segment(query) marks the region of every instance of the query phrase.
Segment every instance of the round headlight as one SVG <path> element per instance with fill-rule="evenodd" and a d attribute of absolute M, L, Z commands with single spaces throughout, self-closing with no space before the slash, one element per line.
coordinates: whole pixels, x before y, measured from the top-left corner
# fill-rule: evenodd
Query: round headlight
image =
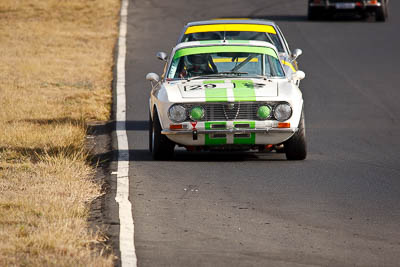
<path fill-rule="evenodd" d="M 283 104 L 278 104 L 274 109 L 274 114 L 275 118 L 279 121 L 285 121 L 289 119 L 291 117 L 292 113 L 292 109 L 290 105 L 285 103 L 281 103 Z"/>
<path fill-rule="evenodd" d="M 180 105 L 174 105 L 169 108 L 169 110 L 168 115 L 171 120 L 175 122 L 182 122 L 186 120 L 187 116 L 186 109 L 184 106 Z"/>
<path fill-rule="evenodd" d="M 201 120 L 203 119 L 205 115 L 205 111 L 203 107 L 199 106 L 195 106 L 190 110 L 189 114 L 190 118 L 191 119 L 195 121 L 197 120 Z"/>
<path fill-rule="evenodd" d="M 271 108 L 267 105 L 263 105 L 258 108 L 257 113 L 258 118 L 263 119 L 261 120 L 265 120 L 270 117 L 271 113 Z"/>

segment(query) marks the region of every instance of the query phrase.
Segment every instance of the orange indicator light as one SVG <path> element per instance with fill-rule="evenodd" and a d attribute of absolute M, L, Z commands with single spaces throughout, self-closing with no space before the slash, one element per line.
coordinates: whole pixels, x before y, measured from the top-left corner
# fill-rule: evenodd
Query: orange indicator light
<path fill-rule="evenodd" d="M 170 124 L 170 130 L 179 130 L 183 129 L 183 125 L 181 124 Z"/>
<path fill-rule="evenodd" d="M 278 122 L 278 128 L 290 128 L 290 123 L 284 123 L 280 122 L 279 124 Z"/>

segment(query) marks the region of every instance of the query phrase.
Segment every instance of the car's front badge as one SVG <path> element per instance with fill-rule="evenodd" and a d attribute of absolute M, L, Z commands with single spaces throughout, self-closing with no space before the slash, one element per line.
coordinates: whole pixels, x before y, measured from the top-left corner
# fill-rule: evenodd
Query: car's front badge
<path fill-rule="evenodd" d="M 193 130 L 196 130 L 196 127 L 198 122 L 196 120 L 195 122 L 191 122 L 191 123 Z"/>

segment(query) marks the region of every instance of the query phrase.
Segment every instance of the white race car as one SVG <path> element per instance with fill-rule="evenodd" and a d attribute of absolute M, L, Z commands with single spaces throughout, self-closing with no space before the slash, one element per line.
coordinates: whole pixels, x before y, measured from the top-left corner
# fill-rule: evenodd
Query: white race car
<path fill-rule="evenodd" d="M 288 160 L 302 160 L 306 158 L 305 128 L 302 93 L 297 86 L 286 77 L 275 46 L 267 42 L 242 40 L 209 41 L 180 43 L 173 49 L 169 60 L 165 53 L 159 52 L 156 57 L 166 62 L 165 71 L 161 78 L 156 73 L 149 73 L 146 77 L 152 84 L 150 102 L 150 122 L 149 145 L 154 159 L 171 159 L 176 145 L 185 147 L 188 151 L 237 150 L 249 150 L 285 152 Z M 292 75 L 292 79 L 302 80 L 306 75 L 301 70 Z"/>

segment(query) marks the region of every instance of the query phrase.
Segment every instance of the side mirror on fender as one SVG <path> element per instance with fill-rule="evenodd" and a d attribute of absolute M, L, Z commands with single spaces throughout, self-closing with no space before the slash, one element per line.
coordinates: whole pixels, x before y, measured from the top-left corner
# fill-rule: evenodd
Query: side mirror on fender
<path fill-rule="evenodd" d="M 146 75 L 146 79 L 151 82 L 157 82 L 155 83 L 159 82 L 160 78 L 158 77 L 160 76 L 155 73 L 149 73 Z"/>
<path fill-rule="evenodd" d="M 163 61 L 167 62 L 168 58 L 168 57 L 167 53 L 163 52 L 158 52 L 156 55 L 157 58 Z"/>
<path fill-rule="evenodd" d="M 302 56 L 302 52 L 303 53 L 301 49 L 295 49 L 292 54 L 292 60 L 296 60 L 301 54 Z"/>
<path fill-rule="evenodd" d="M 299 80 L 299 81 L 304 79 L 306 75 L 305 74 L 303 71 L 299 70 L 298 71 L 292 74 L 292 79 L 295 80 Z"/>

